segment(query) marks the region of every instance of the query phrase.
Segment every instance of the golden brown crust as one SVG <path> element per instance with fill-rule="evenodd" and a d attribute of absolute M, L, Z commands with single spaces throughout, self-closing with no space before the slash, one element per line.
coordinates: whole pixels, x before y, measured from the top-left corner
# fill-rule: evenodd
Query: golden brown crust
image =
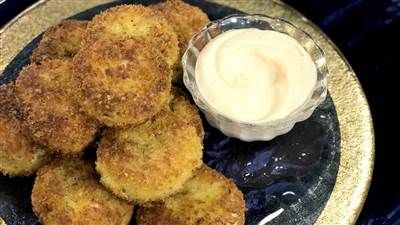
<path fill-rule="evenodd" d="M 0 84 L 0 113 L 4 115 L 7 115 L 15 117 L 19 117 L 20 115 L 18 102 L 15 96 L 15 88 L 14 84 Z"/>
<path fill-rule="evenodd" d="M 23 113 L 24 123 L 28 129 L 34 141 L 42 145 L 47 147 L 51 150 L 65 154 L 81 152 L 94 138 L 98 127 L 96 122 L 78 111 L 72 100 L 74 93 L 74 88 L 71 81 L 72 77 L 72 65 L 70 61 L 62 60 L 47 60 L 38 65 L 32 64 L 24 68 L 21 72 L 16 82 L 16 94 L 21 104 L 21 109 Z"/>
<path fill-rule="evenodd" d="M 209 21 L 208 16 L 199 8 L 186 3 L 180 0 L 169 0 L 167 1 L 150 6 L 151 8 L 156 10 L 160 12 L 163 16 L 171 25 L 178 36 L 178 40 L 180 52 L 180 59 L 187 48 L 188 43 L 193 35 L 200 31 Z M 182 76 L 181 66 L 179 65 L 175 72 L 172 80 L 175 82 L 181 82 Z"/>
<path fill-rule="evenodd" d="M 151 42 L 154 47 L 158 48 L 162 53 L 167 63 L 173 70 L 179 66 L 180 62 L 178 42 L 177 36 L 172 28 L 158 12 L 150 9 L 141 5 L 121 5 L 109 9 L 95 16 L 89 24 L 84 37 L 84 41 L 85 45 L 89 45 L 94 42 L 100 39 L 106 39 L 117 40 L 133 38 L 144 38 Z"/>
<path fill-rule="evenodd" d="M 169 107 L 177 116 L 183 120 L 188 124 L 195 126 L 197 133 L 202 140 L 203 140 L 204 136 L 204 130 L 202 125 L 202 121 L 198 110 L 196 106 L 190 103 L 188 97 L 183 91 L 178 88 L 174 87 L 173 89 L 172 87 L 171 95 L 169 103 Z"/>
<path fill-rule="evenodd" d="M 137 221 L 138 225 L 185 225 L 189 224 L 204 225 L 244 225 L 245 221 L 245 204 L 243 195 L 233 182 L 214 170 L 204 165 L 203 167 L 196 172 L 195 176 L 186 183 L 180 192 L 164 200 L 164 201 L 149 203 L 139 208 L 137 215 Z"/>
<path fill-rule="evenodd" d="M 31 198 L 34 211 L 44 225 L 128 225 L 131 218 L 133 209 L 131 204 L 117 198 L 107 191 L 98 181 L 93 162 L 73 158 L 67 160 L 57 159 L 39 169 L 33 188 Z"/>
<path fill-rule="evenodd" d="M 71 58 L 78 52 L 82 45 L 83 33 L 84 35 L 87 25 L 87 21 L 72 20 L 65 20 L 60 23 L 47 29 L 44 34 L 37 48 L 33 52 L 31 56 L 31 62 L 35 63 L 39 63 L 44 60 L 53 59 L 58 59 Z"/>
<path fill-rule="evenodd" d="M 78 101 L 81 105 L 83 110 L 93 117 L 108 126 L 123 126 L 131 124 L 140 124 L 160 111 L 163 105 L 167 102 L 171 86 L 171 71 L 160 52 L 145 40 L 139 39 L 117 40 L 113 41 L 104 39 L 96 41 L 93 45 L 83 49 L 75 56 L 73 61 L 74 67 L 74 78 L 79 97 Z"/>
<path fill-rule="evenodd" d="M 185 118 L 188 114 L 180 113 L 181 108 L 177 111 L 171 111 L 164 109 L 156 117 L 138 126 L 115 130 L 108 130 L 102 139 L 97 154 L 96 170 L 101 174 L 101 182 L 115 194 L 130 201 L 143 202 L 157 200 L 166 197 L 179 190 L 187 180 L 191 178 L 195 169 L 202 165 L 202 139 L 197 132 L 197 128 L 198 124 L 191 124 L 191 118 Z M 177 105 L 186 104 L 185 108 L 193 109 L 189 102 L 183 103 L 184 99 L 180 99 L 178 103 L 174 103 L 173 110 Z"/>
<path fill-rule="evenodd" d="M 27 134 L 26 130 L 22 127 L 20 122 L 17 118 L 18 111 L 15 98 L 12 91 L 13 85 L 0 85 L 0 174 L 12 176 L 24 176 L 29 175 L 36 171 L 40 165 L 44 162 L 46 155 L 44 149 L 35 144 Z"/>

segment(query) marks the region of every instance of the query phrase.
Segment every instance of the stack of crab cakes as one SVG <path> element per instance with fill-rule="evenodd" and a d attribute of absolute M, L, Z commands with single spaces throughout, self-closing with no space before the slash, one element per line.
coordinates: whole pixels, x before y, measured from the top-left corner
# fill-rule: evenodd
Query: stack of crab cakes
<path fill-rule="evenodd" d="M 242 193 L 231 180 L 203 164 L 202 155 L 204 131 L 198 110 L 179 87 L 182 74 L 180 59 L 191 37 L 209 22 L 207 15 L 198 8 L 178 0 L 171 0 L 146 7 L 141 5 L 120 5 L 101 12 L 89 21 L 65 20 L 47 30 L 31 56 L 31 64 L 23 68 L 14 84 L 0 86 L 0 173 L 11 176 L 37 175 L 32 192 L 33 210 L 42 224 L 98 225 L 105 224 L 122 225 L 129 224 L 136 208 L 136 217 L 138 225 L 160 224 L 195 225 L 228 224 L 244 224 L 244 202 Z M 87 148 L 96 149 L 96 158 L 84 153 Z"/>

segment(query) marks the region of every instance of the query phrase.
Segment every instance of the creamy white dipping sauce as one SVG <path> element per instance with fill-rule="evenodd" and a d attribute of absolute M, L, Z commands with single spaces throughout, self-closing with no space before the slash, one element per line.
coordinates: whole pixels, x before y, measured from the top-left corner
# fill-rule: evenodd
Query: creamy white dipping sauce
<path fill-rule="evenodd" d="M 317 70 L 310 56 L 300 44 L 293 37 L 274 31 L 249 28 L 228 31 L 220 35 L 206 45 L 201 51 L 197 60 L 195 72 L 196 81 L 200 92 L 206 101 L 220 113 L 229 118 L 243 122 L 254 123 L 260 123 L 283 118 L 292 112 L 308 99 L 317 81 Z"/>

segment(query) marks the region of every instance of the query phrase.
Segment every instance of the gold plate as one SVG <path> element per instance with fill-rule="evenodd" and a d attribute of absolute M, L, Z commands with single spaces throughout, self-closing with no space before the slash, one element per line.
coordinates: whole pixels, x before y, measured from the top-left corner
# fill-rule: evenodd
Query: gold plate
<path fill-rule="evenodd" d="M 278 0 L 212 0 L 211 2 L 219 3 L 249 13 L 259 13 L 275 17 L 281 17 L 291 22 L 309 33 L 325 51 L 330 73 L 329 77 L 328 88 L 335 105 L 338 115 L 341 137 L 341 154 L 340 165 L 334 189 L 324 209 L 316 223 L 325 225 L 334 224 L 350 225 L 355 223 L 366 199 L 372 175 L 374 162 L 374 136 L 371 115 L 365 95 L 355 74 L 348 62 L 339 50 L 321 30 L 294 9 Z M 8 64 L 26 44 L 50 26 L 77 13 L 104 3 L 113 2 L 109 0 L 93 0 L 87 1 L 41 0 L 23 12 L 0 30 L 0 74 Z"/>

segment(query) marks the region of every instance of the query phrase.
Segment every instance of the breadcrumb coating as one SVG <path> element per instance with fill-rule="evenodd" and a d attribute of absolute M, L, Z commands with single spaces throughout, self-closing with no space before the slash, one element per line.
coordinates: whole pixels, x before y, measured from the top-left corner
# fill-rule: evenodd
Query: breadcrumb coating
<path fill-rule="evenodd" d="M 163 105 L 167 102 L 171 87 L 171 71 L 160 52 L 145 40 L 140 39 L 114 40 L 97 40 L 93 45 L 83 49 L 75 56 L 73 61 L 74 67 L 74 79 L 78 97 L 78 101 L 86 113 L 109 127 L 123 126 L 142 123 L 160 111 Z"/>
<path fill-rule="evenodd" d="M 202 125 L 202 121 L 198 111 L 197 107 L 189 102 L 189 98 L 183 91 L 176 87 L 173 87 L 171 93 L 169 104 L 169 107 L 171 111 L 172 111 L 179 117 L 187 123 L 192 125 L 195 126 L 197 133 L 202 140 L 204 137 L 204 130 Z"/>
<path fill-rule="evenodd" d="M 17 102 L 15 98 L 12 85 L 0 85 L 0 173 L 4 175 L 15 176 L 25 176 L 30 175 L 36 171 L 46 158 L 46 153 L 44 149 L 33 142 L 20 122 L 18 118 L 18 114 Z"/>
<path fill-rule="evenodd" d="M 120 129 L 110 129 L 104 134 L 97 152 L 96 170 L 101 174 L 101 182 L 116 195 L 124 199 L 140 203 L 162 199 L 176 192 L 181 189 L 184 183 L 193 176 L 193 171 L 202 165 L 202 130 L 201 123 L 195 122 L 195 118 L 200 119 L 195 108 L 184 98 L 178 97 L 170 107 L 172 109 L 165 109 L 152 119 L 138 126 L 133 126 Z"/>
<path fill-rule="evenodd" d="M 178 37 L 179 49 L 180 53 L 179 57 L 180 59 L 183 55 L 191 38 L 205 26 L 209 23 L 208 16 L 199 8 L 186 3 L 180 0 L 170 0 L 156 4 L 150 6 L 153 10 L 159 11 L 168 22 L 174 30 Z M 175 70 L 172 81 L 176 83 L 182 82 L 182 68 L 179 63 L 179 67 Z"/>
<path fill-rule="evenodd" d="M 242 194 L 233 181 L 228 179 L 216 171 L 204 165 L 202 168 L 197 171 L 194 177 L 185 184 L 183 189 L 178 193 L 162 201 L 148 203 L 138 209 L 137 216 L 137 221 L 138 225 L 186 225 L 190 224 L 203 225 L 244 225 L 245 221 L 245 202 Z"/>
<path fill-rule="evenodd" d="M 38 170 L 33 188 L 31 197 L 34 213 L 36 214 L 43 225 L 128 225 L 131 218 L 133 210 L 133 205 L 115 197 L 104 188 L 98 181 L 93 162 L 75 158 L 70 159 L 56 159 L 49 164 L 42 167 Z"/>
<path fill-rule="evenodd" d="M 83 35 L 85 32 L 87 24 L 87 21 L 71 20 L 65 20 L 60 23 L 47 29 L 44 34 L 37 48 L 33 52 L 31 56 L 31 63 L 39 63 L 45 60 L 52 59 L 70 59 L 79 51 L 82 46 Z"/>
<path fill-rule="evenodd" d="M 84 38 L 85 45 L 89 45 L 94 42 L 100 39 L 108 39 L 117 40 L 135 38 L 144 38 L 149 41 L 152 45 L 160 50 L 169 66 L 174 70 L 180 65 L 179 49 L 177 36 L 173 29 L 163 17 L 156 11 L 141 5 L 121 5 L 109 9 L 95 16 L 89 23 Z"/>
<path fill-rule="evenodd" d="M 74 154 L 82 152 L 88 144 L 94 140 L 98 126 L 97 122 L 79 111 L 73 100 L 75 93 L 75 88 L 72 83 L 72 64 L 70 60 L 44 60 L 40 65 L 32 64 L 24 68 L 20 73 L 16 82 L 16 94 L 21 104 L 21 110 L 23 114 L 24 123 L 28 129 L 33 140 L 43 146 L 54 152 L 65 154 Z"/>

